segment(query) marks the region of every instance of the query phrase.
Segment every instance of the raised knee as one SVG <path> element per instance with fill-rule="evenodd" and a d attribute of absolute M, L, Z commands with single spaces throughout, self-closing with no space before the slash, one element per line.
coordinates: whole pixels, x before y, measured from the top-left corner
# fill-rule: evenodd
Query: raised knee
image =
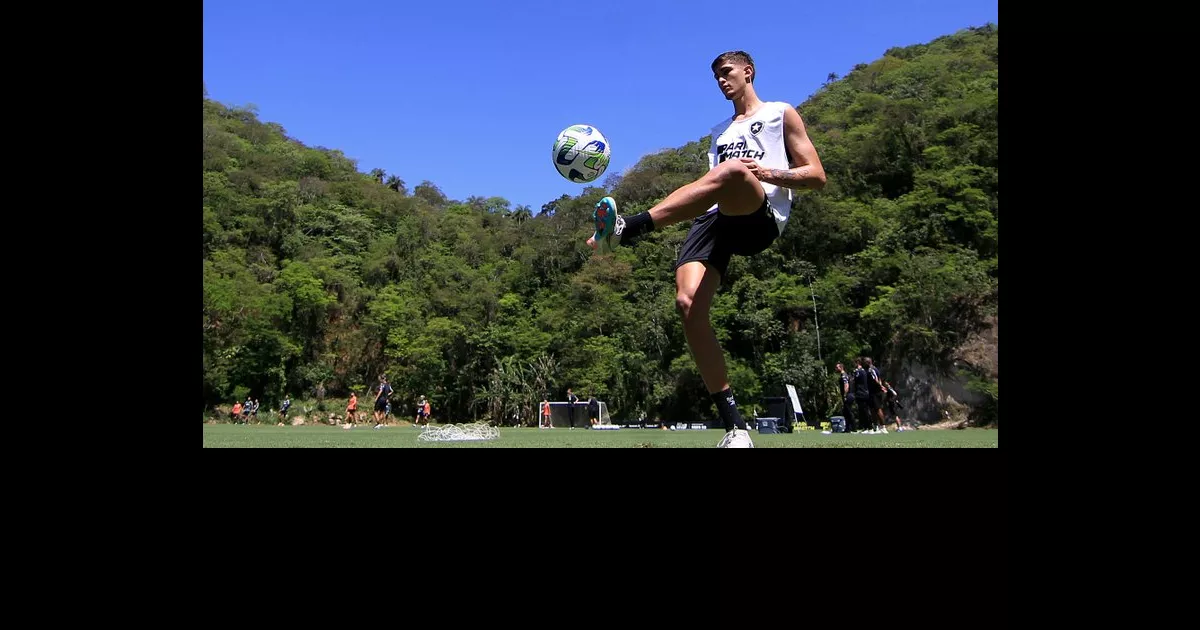
<path fill-rule="evenodd" d="M 718 179 L 724 182 L 737 181 L 747 181 L 755 179 L 747 166 L 738 159 L 733 159 L 722 163 L 715 173 Z"/>

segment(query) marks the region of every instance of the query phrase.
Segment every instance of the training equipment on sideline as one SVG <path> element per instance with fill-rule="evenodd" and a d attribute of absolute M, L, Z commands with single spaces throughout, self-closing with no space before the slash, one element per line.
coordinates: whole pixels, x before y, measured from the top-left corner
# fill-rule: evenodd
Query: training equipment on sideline
<path fill-rule="evenodd" d="M 449 424 L 437 427 L 426 428 L 418 437 L 418 441 L 482 441 L 495 439 L 499 437 L 499 430 L 484 423 L 472 423 L 460 425 Z"/>

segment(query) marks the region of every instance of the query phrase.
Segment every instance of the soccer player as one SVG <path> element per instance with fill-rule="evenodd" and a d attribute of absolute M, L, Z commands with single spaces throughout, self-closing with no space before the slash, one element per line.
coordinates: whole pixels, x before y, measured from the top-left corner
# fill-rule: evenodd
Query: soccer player
<path fill-rule="evenodd" d="M 839 378 L 839 393 L 843 402 L 843 406 L 842 411 L 845 423 L 845 433 L 853 433 L 856 425 L 854 415 L 854 403 L 855 399 L 850 387 L 850 377 L 844 367 L 843 363 L 839 362 L 835 365 Z"/>
<path fill-rule="evenodd" d="M 373 411 L 375 420 L 375 424 L 374 429 L 382 428 L 385 417 L 388 412 L 388 399 L 392 392 L 392 388 L 384 375 L 380 375 L 378 389 Z"/>
<path fill-rule="evenodd" d="M 587 242 L 601 254 L 611 252 L 616 246 L 629 244 L 644 233 L 689 219 L 693 222 L 676 264 L 677 309 L 682 316 L 686 339 L 706 386 L 727 432 L 718 447 L 754 447 L 729 384 L 724 355 L 709 321 L 709 309 L 732 255 L 752 256 L 766 250 L 784 229 L 790 213 L 792 190 L 819 190 L 827 182 L 823 167 L 797 110 L 787 103 L 760 101 L 753 84 L 757 74 L 753 59 L 745 51 L 732 51 L 720 54 L 711 64 L 714 78 L 724 97 L 733 104 L 734 115 L 713 127 L 708 172 L 700 178 L 677 189 L 648 211 L 628 217 L 619 217 L 616 202 L 611 196 L 599 200 L 593 215 L 597 231 Z"/>
<path fill-rule="evenodd" d="M 577 396 L 573 394 L 572 388 L 567 388 L 567 399 L 568 407 L 567 407 L 570 430 L 573 430 L 575 421 L 575 407 L 579 400 Z"/>
<path fill-rule="evenodd" d="M 346 410 L 346 415 L 344 421 L 349 424 L 352 425 L 356 424 L 357 418 L 357 399 L 356 395 L 352 390 Z"/>

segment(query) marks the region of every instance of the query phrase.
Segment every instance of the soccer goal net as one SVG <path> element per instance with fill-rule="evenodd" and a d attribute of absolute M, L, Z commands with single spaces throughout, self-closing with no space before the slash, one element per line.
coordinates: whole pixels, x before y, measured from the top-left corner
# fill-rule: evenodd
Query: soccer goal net
<path fill-rule="evenodd" d="M 551 424 L 555 427 L 571 427 L 570 420 L 569 404 L 565 401 L 559 402 L 551 401 Z M 580 428 L 589 426 L 591 422 L 591 415 L 586 400 L 582 400 L 574 405 L 574 426 Z M 606 403 L 601 401 L 599 405 L 598 425 L 608 425 L 612 424 Z M 539 402 L 539 426 L 541 421 Z"/>

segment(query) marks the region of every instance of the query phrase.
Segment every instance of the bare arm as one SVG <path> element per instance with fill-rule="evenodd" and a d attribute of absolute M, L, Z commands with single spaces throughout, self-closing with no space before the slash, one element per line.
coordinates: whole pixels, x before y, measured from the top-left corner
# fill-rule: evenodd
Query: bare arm
<path fill-rule="evenodd" d="M 817 152 L 808 135 L 801 116 L 794 108 L 789 107 L 784 110 L 784 140 L 790 159 L 791 168 L 787 170 L 758 168 L 751 169 L 760 181 L 783 187 L 794 189 L 807 189 L 818 190 L 824 187 L 826 180 L 826 175 Z"/>

